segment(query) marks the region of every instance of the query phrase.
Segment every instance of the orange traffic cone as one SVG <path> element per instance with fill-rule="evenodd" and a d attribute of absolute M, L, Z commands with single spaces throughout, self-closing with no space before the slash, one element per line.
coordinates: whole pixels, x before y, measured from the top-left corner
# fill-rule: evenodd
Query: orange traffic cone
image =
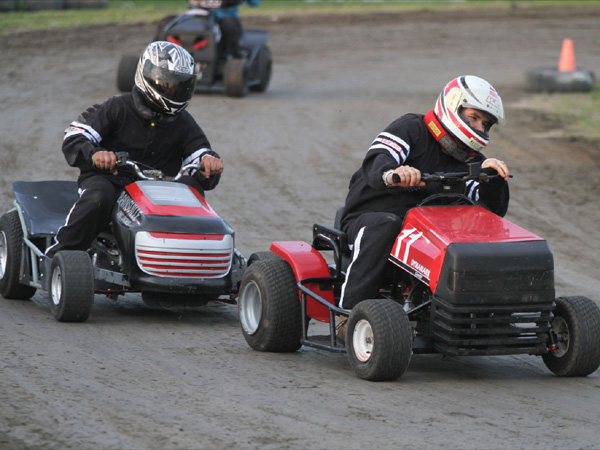
<path fill-rule="evenodd" d="M 575 57 L 573 43 L 572 39 L 564 39 L 563 41 L 561 53 L 559 61 L 558 70 L 560 72 L 574 72 L 576 69 Z"/>

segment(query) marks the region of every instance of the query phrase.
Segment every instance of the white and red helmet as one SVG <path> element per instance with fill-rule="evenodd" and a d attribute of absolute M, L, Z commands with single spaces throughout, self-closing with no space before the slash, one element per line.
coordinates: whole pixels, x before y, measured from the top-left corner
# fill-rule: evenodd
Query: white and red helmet
<path fill-rule="evenodd" d="M 491 120 L 492 124 L 504 125 L 505 121 L 502 100 L 493 87 L 486 81 L 478 77 L 470 75 L 465 75 L 454 79 L 445 86 L 437 100 L 434 111 L 437 118 L 450 135 L 456 139 L 458 144 L 463 144 L 469 150 L 477 152 L 483 151 L 490 141 L 489 128 L 482 132 L 473 128 L 462 113 L 465 108 L 472 108 L 484 112 Z"/>

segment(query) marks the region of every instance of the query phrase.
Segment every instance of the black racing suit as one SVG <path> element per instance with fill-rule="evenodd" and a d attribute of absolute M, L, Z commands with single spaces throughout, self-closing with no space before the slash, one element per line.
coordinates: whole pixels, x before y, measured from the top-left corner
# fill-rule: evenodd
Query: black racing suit
<path fill-rule="evenodd" d="M 197 163 L 205 155 L 220 157 L 210 149 L 210 143 L 201 128 L 186 110 L 174 116 L 157 114 L 145 105 L 139 92 L 135 87 L 132 93 L 113 97 L 99 105 L 94 105 L 81 114 L 65 131 L 62 150 L 69 165 L 81 169 L 78 179 L 79 197 L 67 218 L 65 225 L 60 228 L 55 239 L 55 244 L 47 249 L 46 255 L 51 257 L 59 250 L 87 250 L 95 237 L 108 226 L 115 203 L 123 188 L 136 180 L 132 168 L 127 166 L 119 167 L 116 175 L 111 171 L 101 170 L 94 167 L 92 160 L 93 154 L 100 151 L 128 152 L 130 159 L 137 162 L 142 169 L 149 167 L 160 170 L 168 176 L 175 176 L 183 164 Z M 183 177 L 181 181 L 197 189 L 204 196 L 204 190 L 213 189 L 219 182 L 220 174 L 206 178 L 197 172 L 191 176 Z"/>
<path fill-rule="evenodd" d="M 348 268 L 339 306 L 348 310 L 364 299 L 376 298 L 386 267 L 388 255 L 402 226 L 406 213 L 430 195 L 441 192 L 442 186 L 437 182 L 429 182 L 423 187 L 387 187 L 383 179 L 383 173 L 403 165 L 414 167 L 424 173 L 447 172 L 467 172 L 467 163 L 461 162 L 444 152 L 424 121 L 424 114 L 407 114 L 397 119 L 378 135 L 368 150 L 359 170 L 352 176 L 341 222 L 342 230 L 347 233 L 348 239 L 352 244 L 352 262 Z M 509 199 L 508 185 L 501 177 L 486 183 L 471 181 L 464 183 L 464 193 L 472 200 L 486 207 L 500 216 L 506 215 Z M 486 159 L 482 154 L 476 153 L 472 162 L 482 162 Z"/>

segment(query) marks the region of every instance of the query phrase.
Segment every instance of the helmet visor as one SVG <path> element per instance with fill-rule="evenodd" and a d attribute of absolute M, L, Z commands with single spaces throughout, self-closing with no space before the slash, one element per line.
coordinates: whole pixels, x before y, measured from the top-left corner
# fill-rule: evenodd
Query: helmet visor
<path fill-rule="evenodd" d="M 176 72 L 162 69 L 155 65 L 150 60 L 146 60 L 143 69 L 143 76 L 148 86 L 164 99 L 179 103 L 188 102 L 191 98 L 195 89 L 196 79 L 196 75 L 187 73 Z"/>

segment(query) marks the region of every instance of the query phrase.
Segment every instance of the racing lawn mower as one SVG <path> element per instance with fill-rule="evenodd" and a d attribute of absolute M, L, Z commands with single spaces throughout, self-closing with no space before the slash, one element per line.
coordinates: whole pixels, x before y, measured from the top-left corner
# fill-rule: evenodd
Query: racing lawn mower
<path fill-rule="evenodd" d="M 103 294 L 113 299 L 126 292 L 141 292 L 143 301 L 152 306 L 201 306 L 212 300 L 235 303 L 241 277 L 246 267 L 246 260 L 234 247 L 234 231 L 210 206 L 196 189 L 175 181 L 199 166 L 185 165 L 173 179 L 156 170 L 141 170 L 136 162 L 127 159 L 127 153 L 119 152 L 117 167 L 127 165 L 132 167 L 140 180 L 128 185 L 121 194 L 113 211 L 111 227 L 97 237 L 88 251 L 60 251 L 51 259 L 44 254 L 78 198 L 76 181 L 14 182 L 13 189 L 16 197 L 14 208 L 0 217 L 0 294 L 6 299 L 29 299 L 40 289 L 48 291 L 50 310 L 59 322 L 85 322 L 92 309 L 95 294 Z"/>
<path fill-rule="evenodd" d="M 377 298 L 363 301 L 350 311 L 338 308 L 341 288 L 351 255 L 346 236 L 339 228 L 340 210 L 334 227 L 321 224 L 314 224 L 312 245 L 299 241 L 273 242 L 269 251 L 251 254 L 241 283 L 238 304 L 242 332 L 249 346 L 258 351 L 293 352 L 303 345 L 335 352 L 346 352 L 350 365 L 358 377 L 368 380 L 395 380 L 404 373 L 414 353 L 437 353 L 450 356 L 528 354 L 541 356 L 547 367 L 557 376 L 588 376 L 600 367 L 600 308 L 591 299 L 579 296 L 555 298 L 553 256 L 546 240 L 475 204 L 454 187 L 468 180 L 486 181 L 499 176 L 473 163 L 465 173 L 422 174 L 422 181 L 442 183 L 443 192 L 430 197 L 408 212 L 391 252 L 387 257 L 388 271 Z M 328 335 L 308 335 L 310 319 L 330 324 Z M 335 316 L 348 318 L 344 346 L 336 339 Z M 329 251 L 330 264 L 321 252 Z"/>
<path fill-rule="evenodd" d="M 269 37 L 268 32 L 260 30 L 244 30 L 239 44 L 242 58 L 226 58 L 221 47 L 221 32 L 210 11 L 212 9 L 219 8 L 222 2 L 218 0 L 204 0 L 204 7 L 191 9 L 175 17 L 168 17 L 162 20 L 154 40 L 163 40 L 177 44 L 185 48 L 194 58 L 197 75 L 196 91 L 223 90 L 226 95 L 234 97 L 244 97 L 249 92 L 265 92 L 269 84 L 272 70 L 272 59 L 270 49 L 267 44 Z M 122 92 L 132 92 L 139 55 L 123 55 L 119 63 L 117 73 L 117 88 Z"/>

